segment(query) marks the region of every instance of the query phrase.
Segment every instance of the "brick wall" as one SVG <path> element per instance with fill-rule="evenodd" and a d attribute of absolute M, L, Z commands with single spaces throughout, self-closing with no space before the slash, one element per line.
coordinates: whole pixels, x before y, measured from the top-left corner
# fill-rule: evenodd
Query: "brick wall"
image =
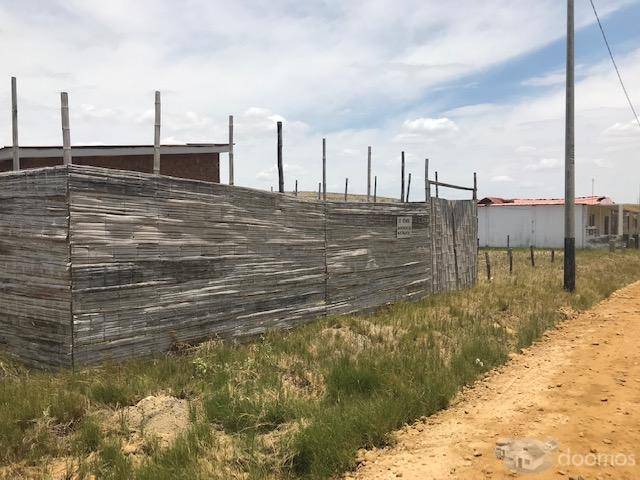
<path fill-rule="evenodd" d="M 173 177 L 219 183 L 220 179 L 219 166 L 219 153 L 195 153 L 193 154 L 162 154 L 161 159 L 161 174 Z M 83 165 L 147 173 L 153 173 L 153 155 L 124 155 L 122 156 L 86 156 L 73 158 L 73 164 L 78 165 Z M 21 168 L 25 170 L 30 169 L 62 165 L 62 157 L 50 157 L 48 158 L 21 158 Z M 0 162 L 0 172 L 10 171 L 13 165 L 10 161 Z"/>

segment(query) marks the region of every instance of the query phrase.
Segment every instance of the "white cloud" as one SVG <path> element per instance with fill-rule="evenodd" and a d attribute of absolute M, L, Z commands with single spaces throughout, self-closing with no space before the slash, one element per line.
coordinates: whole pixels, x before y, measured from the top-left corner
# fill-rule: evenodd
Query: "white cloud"
<path fill-rule="evenodd" d="M 532 171 L 559 169 L 562 164 L 560 160 L 556 158 L 543 158 L 535 163 L 526 165 L 524 169 Z"/>
<path fill-rule="evenodd" d="M 513 182 L 514 180 L 511 176 L 505 175 L 497 175 L 490 178 L 490 181 L 496 183 L 506 183 Z"/>
<path fill-rule="evenodd" d="M 523 169 L 540 159 L 563 158 L 564 97 L 560 81 L 541 71 L 534 82 L 551 84 L 526 97 L 484 102 L 476 90 L 468 106 L 456 97 L 492 66 L 524 55 L 564 36 L 564 3 L 556 0 L 496 2 L 461 0 L 455 4 L 433 0 L 406 0 L 399 9 L 393 0 L 292 2 L 288 0 L 228 2 L 193 0 L 185 9 L 168 0 L 108 1 L 89 0 L 0 2 L 2 57 L 0 79 L 18 76 L 22 144 L 60 144 L 59 90 L 70 91 L 72 143 L 153 143 L 153 91 L 162 90 L 163 141 L 227 141 L 227 115 L 235 114 L 236 183 L 268 189 L 275 179 L 275 121 L 284 121 L 285 165 L 300 165 L 300 171 L 287 170 L 287 189 L 299 177 L 301 189 L 315 190 L 321 175 L 321 138 L 327 137 L 329 182 L 340 187 L 348 176 L 351 191 L 365 191 L 366 146 L 373 145 L 373 165 L 381 196 L 399 193 L 399 152 L 406 149 L 409 168 L 417 180 L 426 156 L 445 182 L 469 184 L 476 169 L 481 180 L 499 176 L 517 178 L 519 182 L 494 182 L 495 191 L 483 193 L 519 196 L 526 183 L 539 196 L 557 195 L 563 188 L 556 169 L 526 170 L 530 179 L 520 182 Z M 588 192 L 596 163 L 583 161 L 584 153 L 629 172 L 624 178 L 597 179 L 611 196 L 632 195 L 640 170 L 636 159 L 640 141 L 628 124 L 629 111 L 608 60 L 582 69 L 577 87 L 577 185 L 586 184 Z M 640 51 L 617 57 L 629 86 L 640 84 Z M 629 4 L 631 0 L 600 0 L 599 5 L 602 15 Z M 593 22 L 593 15 L 585 5 L 577 8 L 578 26 Z M 9 111 L 8 81 L 0 90 L 0 111 Z M 10 126 L 0 122 L 0 143 L 11 143 Z M 227 161 L 220 162 L 225 179 Z"/>
<path fill-rule="evenodd" d="M 541 76 L 533 77 L 520 83 L 524 86 L 543 87 L 548 87 L 562 85 L 566 82 L 566 76 L 564 72 L 554 72 Z"/>
<path fill-rule="evenodd" d="M 532 154 L 536 152 L 537 151 L 536 147 L 530 146 L 519 146 L 514 150 L 519 154 Z"/>
<path fill-rule="evenodd" d="M 444 133 L 458 131 L 458 127 L 453 121 L 445 117 L 440 118 L 420 118 L 404 121 L 403 128 L 409 132 L 416 133 Z"/>

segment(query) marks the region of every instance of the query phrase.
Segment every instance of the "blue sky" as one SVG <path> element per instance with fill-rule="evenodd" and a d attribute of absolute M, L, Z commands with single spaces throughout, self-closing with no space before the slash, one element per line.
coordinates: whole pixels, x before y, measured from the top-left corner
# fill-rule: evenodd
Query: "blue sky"
<path fill-rule="evenodd" d="M 482 195 L 549 197 L 562 195 L 565 2 L 557 0 L 524 1 L 348 0 L 240 0 L 233 2 L 186 0 L 99 1 L 95 0 L 0 0 L 0 38 L 4 52 L 0 73 L 6 87 L 0 90 L 0 110 L 8 113 L 0 126 L 0 143 L 10 144 L 9 76 L 18 76 L 22 144 L 60 144 L 58 91 L 69 91 L 73 144 L 150 143 L 153 137 L 153 90 L 163 91 L 163 138 L 164 142 L 225 141 L 228 113 L 236 118 L 236 177 L 239 184 L 267 189 L 275 183 L 275 121 L 284 120 L 286 179 L 289 187 L 297 178 L 302 188 L 315 189 L 320 176 L 321 137 L 327 137 L 329 152 L 329 187 L 339 192 L 347 176 L 354 191 L 365 191 L 366 146 L 372 145 L 381 194 L 398 195 L 400 151 L 406 151 L 409 169 L 420 185 L 426 156 L 445 181 L 468 183 L 477 170 Z M 637 201 L 640 187 L 640 128 L 633 123 L 587 0 L 577 0 L 577 194 L 591 194 L 591 178 L 596 178 L 596 193 L 609 195 L 618 201 Z M 596 0 L 631 96 L 640 108 L 640 0 Z M 227 166 L 223 158 L 223 181 Z"/>

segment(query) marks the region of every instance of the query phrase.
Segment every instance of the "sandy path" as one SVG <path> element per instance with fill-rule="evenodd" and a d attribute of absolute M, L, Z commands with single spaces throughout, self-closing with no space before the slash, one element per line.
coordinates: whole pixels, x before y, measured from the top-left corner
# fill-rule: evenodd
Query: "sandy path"
<path fill-rule="evenodd" d="M 541 479 L 640 479 L 640 281 L 617 292 L 590 311 L 562 323 L 522 355 L 514 355 L 507 365 L 495 371 L 463 393 L 451 408 L 397 433 L 397 445 L 388 449 L 366 452 L 358 470 L 346 477 L 365 480 L 384 479 L 512 479 L 518 477 Z M 556 440 L 558 446 L 536 451 L 531 442 L 525 443 L 526 451 L 517 450 L 518 443 L 506 444 L 516 456 L 530 456 L 532 463 L 544 458 L 541 472 L 532 475 L 532 464 L 518 469 L 495 457 L 496 442 L 505 438 L 518 439 Z"/>

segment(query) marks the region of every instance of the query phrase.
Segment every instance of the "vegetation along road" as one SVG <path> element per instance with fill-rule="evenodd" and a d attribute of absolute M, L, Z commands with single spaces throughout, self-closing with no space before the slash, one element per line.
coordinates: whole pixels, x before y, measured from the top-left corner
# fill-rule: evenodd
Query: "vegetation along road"
<path fill-rule="evenodd" d="M 569 314 L 567 320 L 545 335 L 542 341 L 512 357 L 508 364 L 491 372 L 459 395 L 451 408 L 402 430 L 396 435 L 397 445 L 393 448 L 360 453 L 361 466 L 357 473 L 346 478 L 369 479 L 478 479 L 482 478 L 503 479 L 536 473 L 535 479 L 640 479 L 640 316 L 640 281 L 617 292 L 591 310 L 578 315 Z M 523 448 L 510 458 L 508 453 L 514 446 Z M 496 449 L 505 449 L 506 455 L 496 454 Z"/>
<path fill-rule="evenodd" d="M 29 371 L 8 358 L 0 358 L 0 479 L 221 479 L 264 480 L 327 479 L 354 476 L 360 479 L 397 478 L 504 478 L 523 473 L 506 461 L 534 462 L 519 468 L 546 468 L 537 478 L 639 478 L 631 466 L 591 467 L 558 464 L 555 457 L 568 449 L 590 461 L 595 454 L 622 453 L 616 462 L 630 461 L 638 438 L 640 393 L 638 301 L 640 284 L 622 290 L 590 313 L 576 316 L 624 286 L 640 280 L 640 252 L 578 252 L 578 291 L 573 296 L 562 291 L 562 255 L 537 250 L 535 267 L 530 266 L 528 250 L 515 251 L 513 274 L 509 274 L 505 251 L 491 250 L 492 281 L 486 279 L 482 252 L 478 286 L 468 290 L 431 296 L 416 302 L 401 302 L 368 314 L 325 318 L 287 333 L 274 333 L 244 344 L 214 341 L 195 347 L 178 345 L 170 355 L 56 373 Z M 504 439 L 500 446 L 505 460 L 495 459 L 496 442 Z"/>

